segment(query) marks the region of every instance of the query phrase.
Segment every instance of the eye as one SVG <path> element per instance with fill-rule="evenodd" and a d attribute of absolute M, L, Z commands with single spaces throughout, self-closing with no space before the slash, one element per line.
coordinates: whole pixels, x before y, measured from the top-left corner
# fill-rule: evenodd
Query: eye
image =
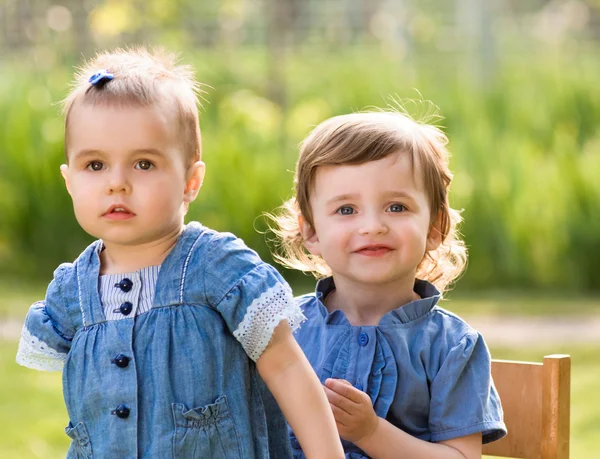
<path fill-rule="evenodd" d="M 352 207 L 348 206 L 342 206 L 336 210 L 336 214 L 337 213 L 341 215 L 351 215 L 355 213 L 355 211 Z"/>
<path fill-rule="evenodd" d="M 104 165 L 102 162 L 98 161 L 91 161 L 85 168 L 94 171 L 99 171 L 103 169 L 104 169 Z"/>
<path fill-rule="evenodd" d="M 140 160 L 136 165 L 136 169 L 145 170 L 150 170 L 150 169 L 155 166 L 149 161 L 147 160 Z"/>
<path fill-rule="evenodd" d="M 388 211 L 396 213 L 407 211 L 405 206 L 401 204 L 396 203 L 394 204 L 393 204 L 388 207 Z"/>

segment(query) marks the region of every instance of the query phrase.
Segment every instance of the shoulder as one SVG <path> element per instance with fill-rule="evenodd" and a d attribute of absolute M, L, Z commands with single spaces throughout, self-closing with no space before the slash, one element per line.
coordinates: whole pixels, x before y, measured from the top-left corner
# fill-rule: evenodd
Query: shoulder
<path fill-rule="evenodd" d="M 68 296 L 70 291 L 74 296 L 79 287 L 80 277 L 86 275 L 92 265 L 97 257 L 98 246 L 102 244 L 98 239 L 89 245 L 73 262 L 66 262 L 59 265 L 55 270 L 53 274 L 53 279 L 48 289 L 48 294 L 55 293 L 59 293 L 64 296 Z"/>
<path fill-rule="evenodd" d="M 188 225 L 185 236 L 186 240 L 182 241 L 181 248 L 181 256 L 176 257 L 181 266 L 182 274 L 187 289 L 200 293 L 205 296 L 210 304 L 219 304 L 225 295 L 236 288 L 243 289 L 246 295 L 259 295 L 272 288 L 280 289 L 289 287 L 275 268 L 262 260 L 256 252 L 250 248 L 239 238 L 231 233 L 217 231 L 202 227 L 198 223 L 190 230 Z M 192 286 L 189 279 L 194 279 Z"/>
<path fill-rule="evenodd" d="M 307 319 L 307 321 L 317 317 L 321 317 L 320 305 L 315 293 L 309 293 L 304 295 L 296 296 L 294 300 L 296 304 L 302 311 Z"/>
<path fill-rule="evenodd" d="M 436 305 L 432 310 L 431 313 L 430 321 L 435 324 L 436 330 L 440 335 L 445 336 L 452 341 L 458 342 L 467 339 L 476 339 L 481 336 L 479 332 L 472 327 L 462 318 L 456 314 L 446 309 Z"/>
<path fill-rule="evenodd" d="M 445 366 L 455 367 L 460 371 L 461 366 L 474 359 L 486 362 L 490 359 L 489 352 L 482 335 L 459 316 L 443 308 L 436 306 L 431 310 L 422 333 L 415 335 L 412 344 L 422 346 L 427 343 L 423 348 L 429 374 L 434 375 Z"/>
<path fill-rule="evenodd" d="M 183 245 L 184 252 L 188 252 L 188 255 L 222 259 L 231 256 L 245 256 L 261 261 L 256 252 L 248 247 L 242 239 L 229 232 L 220 232 L 203 226 L 196 222 L 193 222 L 187 225 L 183 235 L 186 239 Z"/>
<path fill-rule="evenodd" d="M 175 248 L 168 258 L 169 262 L 164 264 L 161 270 L 165 269 L 181 271 L 184 278 L 207 278 L 207 282 L 218 282 L 219 278 L 233 275 L 232 270 L 238 274 L 242 266 L 259 264 L 261 260 L 255 252 L 246 246 L 243 241 L 231 233 L 218 231 L 205 227 L 197 222 L 192 222 L 186 225 Z"/>
<path fill-rule="evenodd" d="M 66 262 L 59 265 L 54 271 L 53 276 L 53 280 L 58 286 L 62 286 L 69 283 L 71 281 L 76 277 L 75 268 L 75 264 L 70 262 Z"/>

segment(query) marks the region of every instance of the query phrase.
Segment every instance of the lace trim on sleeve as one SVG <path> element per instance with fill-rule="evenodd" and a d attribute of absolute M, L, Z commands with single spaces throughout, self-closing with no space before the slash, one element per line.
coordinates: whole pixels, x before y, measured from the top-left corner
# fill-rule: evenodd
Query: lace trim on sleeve
<path fill-rule="evenodd" d="M 290 288 L 285 284 L 278 283 L 255 299 L 248 308 L 242 321 L 233 334 L 242 345 L 249 357 L 256 362 L 269 343 L 275 328 L 283 319 L 287 319 L 292 331 L 296 330 L 306 318 L 295 302 Z"/>
<path fill-rule="evenodd" d="M 58 352 L 50 347 L 43 341 L 32 335 L 24 325 L 22 332 L 16 357 L 16 362 L 21 365 L 33 369 L 43 371 L 62 371 L 67 354 Z"/>

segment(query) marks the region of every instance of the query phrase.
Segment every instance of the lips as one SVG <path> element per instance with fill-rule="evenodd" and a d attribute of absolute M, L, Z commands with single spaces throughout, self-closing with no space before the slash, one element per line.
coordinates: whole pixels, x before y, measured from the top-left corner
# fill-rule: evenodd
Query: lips
<path fill-rule="evenodd" d="M 378 244 L 371 245 L 367 245 L 363 246 L 353 252 L 361 255 L 375 257 L 383 256 L 392 251 L 394 249 L 386 245 Z"/>
<path fill-rule="evenodd" d="M 121 204 L 115 204 L 110 207 L 103 215 L 103 217 L 113 220 L 124 220 L 129 219 L 135 217 L 135 213 L 133 213 L 130 209 L 125 206 Z"/>

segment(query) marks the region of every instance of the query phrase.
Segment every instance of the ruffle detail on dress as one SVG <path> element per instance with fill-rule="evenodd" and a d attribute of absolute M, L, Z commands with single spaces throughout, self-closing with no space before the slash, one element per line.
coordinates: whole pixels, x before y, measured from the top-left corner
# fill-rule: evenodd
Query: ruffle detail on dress
<path fill-rule="evenodd" d="M 67 355 L 59 352 L 53 349 L 47 344 L 30 333 L 25 325 L 22 330 L 21 336 L 16 357 L 16 362 L 21 365 L 29 368 L 41 371 L 62 371 Z"/>
<path fill-rule="evenodd" d="M 278 283 L 263 293 L 250 304 L 243 319 L 233 334 L 242 345 L 249 357 L 256 362 L 269 343 L 275 328 L 282 320 L 287 319 L 293 333 L 300 325 L 306 319 L 300 308 L 295 302 L 290 288 L 286 284 Z"/>

